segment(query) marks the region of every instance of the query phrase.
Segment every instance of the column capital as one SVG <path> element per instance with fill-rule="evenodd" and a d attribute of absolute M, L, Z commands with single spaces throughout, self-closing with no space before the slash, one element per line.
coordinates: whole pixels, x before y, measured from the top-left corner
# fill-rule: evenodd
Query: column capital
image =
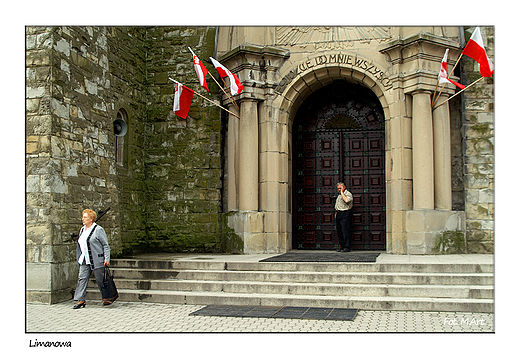
<path fill-rule="evenodd" d="M 411 94 L 413 96 L 420 94 L 425 94 L 430 95 L 434 92 L 430 90 L 422 88 L 419 88 L 412 91 Z"/>
<path fill-rule="evenodd" d="M 253 97 L 242 96 L 239 98 L 239 102 L 258 102 L 264 99 L 260 99 Z"/>
<path fill-rule="evenodd" d="M 257 102 L 264 101 L 266 97 L 262 96 L 257 96 L 259 95 L 255 93 L 256 94 L 249 93 L 244 90 L 243 92 L 239 94 L 234 96 L 234 99 L 238 105 L 239 104 L 245 102 Z M 222 95 L 222 102 L 224 106 L 229 107 L 233 107 L 232 103 L 228 97 L 224 95 L 223 97 Z"/>

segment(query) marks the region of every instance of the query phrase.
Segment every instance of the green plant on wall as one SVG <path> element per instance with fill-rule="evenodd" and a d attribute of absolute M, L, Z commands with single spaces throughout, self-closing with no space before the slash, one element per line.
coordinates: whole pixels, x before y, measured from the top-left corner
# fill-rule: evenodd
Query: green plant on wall
<path fill-rule="evenodd" d="M 434 246 L 435 251 L 441 254 L 465 253 L 465 236 L 463 232 L 459 230 L 455 231 L 445 231 L 440 234 L 436 236 L 435 247 Z"/>

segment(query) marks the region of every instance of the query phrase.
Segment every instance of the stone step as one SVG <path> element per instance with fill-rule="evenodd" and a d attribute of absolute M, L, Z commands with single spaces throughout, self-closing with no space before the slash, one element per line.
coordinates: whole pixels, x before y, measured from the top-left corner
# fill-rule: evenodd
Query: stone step
<path fill-rule="evenodd" d="M 171 260 L 114 259 L 111 264 L 120 294 L 120 300 L 183 304 L 215 304 L 281 306 L 300 306 L 354 308 L 370 310 L 395 310 L 493 312 L 494 281 L 492 264 L 440 263 L 425 257 L 424 262 L 416 263 L 350 263 L 264 262 L 232 260 L 223 261 L 192 258 L 188 260 L 181 259 Z M 96 284 L 90 283 L 89 292 L 93 299 L 100 297 Z"/>
<path fill-rule="evenodd" d="M 244 305 L 267 306 L 298 306 L 336 308 L 355 308 L 363 310 L 441 311 L 455 312 L 494 313 L 494 303 L 492 299 L 431 298 L 403 297 L 339 296 L 303 295 L 285 294 L 234 293 L 224 292 L 213 292 L 145 290 L 119 289 L 119 301 L 178 304 L 197 305 Z M 96 287 L 87 290 L 87 300 L 100 300 L 101 296 Z"/>
<path fill-rule="evenodd" d="M 313 272 L 403 272 L 428 273 L 494 273 L 493 264 L 449 263 L 428 262 L 424 263 L 350 263 L 337 262 L 333 263 L 301 262 L 247 262 L 233 261 L 225 262 L 221 261 L 195 260 L 152 260 L 130 259 L 113 259 L 113 267 L 123 268 L 150 269 L 191 270 L 216 270 L 239 271 L 287 271 L 298 272 L 302 271 Z"/>
<path fill-rule="evenodd" d="M 493 285 L 495 280 L 492 273 L 436 273 L 372 272 L 363 273 L 357 272 L 301 272 L 279 271 L 238 271 L 216 270 L 181 270 L 113 268 L 115 279 L 162 279 L 195 280 L 246 281 L 275 282 L 316 283 L 372 284 L 397 284 L 420 285 Z"/>
<path fill-rule="evenodd" d="M 140 289 L 166 291 L 248 293 L 271 294 L 311 295 L 334 296 L 360 296 L 383 297 L 418 297 L 441 298 L 458 298 L 489 299 L 493 298 L 493 286 L 433 285 L 407 285 L 385 284 L 350 284 L 328 283 L 300 283 L 278 282 L 238 281 L 187 280 L 147 280 L 117 279 L 115 284 L 122 289 Z"/>

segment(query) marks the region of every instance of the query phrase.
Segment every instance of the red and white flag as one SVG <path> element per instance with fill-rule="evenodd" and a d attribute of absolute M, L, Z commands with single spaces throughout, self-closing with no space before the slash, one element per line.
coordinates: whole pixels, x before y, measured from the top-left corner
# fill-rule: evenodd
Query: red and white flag
<path fill-rule="evenodd" d="M 186 118 L 190 109 L 194 93 L 194 91 L 190 89 L 178 82 L 176 82 L 176 86 L 174 100 L 173 110 L 175 114 L 184 119 Z"/>
<path fill-rule="evenodd" d="M 482 77 L 491 77 L 494 72 L 494 66 L 488 57 L 485 50 L 484 45 L 481 34 L 480 28 L 477 26 L 463 51 L 463 53 L 478 62 L 479 66 L 480 73 Z"/>
<path fill-rule="evenodd" d="M 214 66 L 219 74 L 221 78 L 229 77 L 230 81 L 230 87 L 232 95 L 235 95 L 240 93 L 243 91 L 244 87 L 240 82 L 237 75 L 233 73 L 226 68 L 222 65 L 216 60 L 211 57 L 210 58 Z"/>
<path fill-rule="evenodd" d="M 465 86 L 454 81 L 448 78 L 447 69 L 447 62 L 449 49 L 446 49 L 444 56 L 442 60 L 441 67 L 438 77 L 438 82 L 441 83 L 451 83 L 460 88 L 464 90 Z"/>
<path fill-rule="evenodd" d="M 209 92 L 208 86 L 205 77 L 208 72 L 208 71 L 205 66 L 201 63 L 199 59 L 195 54 L 190 47 L 188 47 L 193 56 L 193 60 L 195 68 L 195 71 L 198 77 L 200 84 L 205 90 Z"/>

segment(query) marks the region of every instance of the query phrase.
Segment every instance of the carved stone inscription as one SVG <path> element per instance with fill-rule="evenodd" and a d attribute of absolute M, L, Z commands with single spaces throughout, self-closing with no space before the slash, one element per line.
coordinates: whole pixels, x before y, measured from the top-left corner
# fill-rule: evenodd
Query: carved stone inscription
<path fill-rule="evenodd" d="M 302 61 L 297 65 L 286 75 L 282 79 L 275 89 L 276 92 L 281 94 L 297 75 L 320 65 L 337 63 L 338 64 L 345 64 L 362 72 L 370 74 L 386 89 L 392 89 L 392 84 L 385 72 L 370 61 L 354 55 L 338 53 L 337 54 L 321 55 Z"/>

